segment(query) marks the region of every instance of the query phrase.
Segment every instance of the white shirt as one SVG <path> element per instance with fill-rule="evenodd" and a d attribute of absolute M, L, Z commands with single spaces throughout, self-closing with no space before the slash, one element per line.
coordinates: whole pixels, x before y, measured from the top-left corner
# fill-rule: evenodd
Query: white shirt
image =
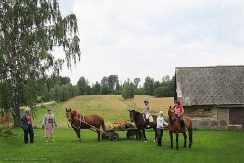
<path fill-rule="evenodd" d="M 159 129 L 163 129 L 164 125 L 168 125 L 167 121 L 166 123 L 165 121 L 163 117 L 164 116 L 158 116 L 157 119 L 157 128 Z"/>

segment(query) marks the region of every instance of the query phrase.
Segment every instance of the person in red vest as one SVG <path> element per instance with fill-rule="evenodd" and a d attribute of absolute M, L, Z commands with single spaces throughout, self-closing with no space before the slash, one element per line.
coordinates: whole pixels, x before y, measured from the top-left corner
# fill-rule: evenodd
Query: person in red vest
<path fill-rule="evenodd" d="M 184 109 L 182 105 L 181 105 L 179 101 L 176 102 L 175 110 L 175 114 L 179 119 L 181 128 L 183 129 L 185 126 L 184 125 L 184 121 L 183 117 L 184 113 Z"/>
<path fill-rule="evenodd" d="M 24 113 L 22 116 L 21 120 L 21 124 L 20 125 L 22 129 L 23 127 L 24 135 L 24 141 L 26 145 L 28 142 L 28 133 L 30 136 L 30 143 L 33 143 L 34 141 L 34 134 L 32 124 L 30 113 L 30 109 L 31 110 L 28 106 L 26 108 L 25 106 Z"/>

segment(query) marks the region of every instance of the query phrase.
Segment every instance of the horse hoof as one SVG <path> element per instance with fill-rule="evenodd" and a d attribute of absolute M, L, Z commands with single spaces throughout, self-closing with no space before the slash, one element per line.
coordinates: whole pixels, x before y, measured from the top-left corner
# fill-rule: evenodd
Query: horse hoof
<path fill-rule="evenodd" d="M 157 140 L 152 141 L 155 143 L 156 141 Z"/>
<path fill-rule="evenodd" d="M 147 141 L 144 142 L 147 143 Z"/>

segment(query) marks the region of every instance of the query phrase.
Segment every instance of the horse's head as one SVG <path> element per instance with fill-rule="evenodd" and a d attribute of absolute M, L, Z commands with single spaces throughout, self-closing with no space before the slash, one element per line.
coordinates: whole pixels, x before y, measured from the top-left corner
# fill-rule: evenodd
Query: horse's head
<path fill-rule="evenodd" d="M 70 109 L 67 109 L 66 107 L 66 115 L 69 122 L 71 122 L 72 118 L 72 112 L 73 112 L 70 107 Z"/>
<path fill-rule="evenodd" d="M 169 121 L 171 122 L 175 122 L 177 118 L 175 114 L 175 113 L 174 109 L 170 106 L 168 112 Z"/>
<path fill-rule="evenodd" d="M 138 114 L 139 116 L 139 112 L 138 112 L 134 109 L 132 110 L 128 110 L 130 114 L 130 118 L 131 122 L 135 122 L 135 118 Z"/>

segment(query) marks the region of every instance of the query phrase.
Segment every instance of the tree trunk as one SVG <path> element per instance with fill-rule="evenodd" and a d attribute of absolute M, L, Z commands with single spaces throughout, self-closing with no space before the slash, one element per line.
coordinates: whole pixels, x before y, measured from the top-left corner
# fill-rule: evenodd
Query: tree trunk
<path fill-rule="evenodd" d="M 12 106 L 14 110 L 15 114 L 13 115 L 14 119 L 14 125 L 15 127 L 19 127 L 20 123 L 20 100 L 18 86 L 19 85 L 17 81 L 18 76 L 17 67 L 17 61 L 16 56 L 14 53 L 12 56 L 11 68 L 10 75 L 11 73 L 11 78 L 12 94 L 13 99 L 12 102 Z"/>

